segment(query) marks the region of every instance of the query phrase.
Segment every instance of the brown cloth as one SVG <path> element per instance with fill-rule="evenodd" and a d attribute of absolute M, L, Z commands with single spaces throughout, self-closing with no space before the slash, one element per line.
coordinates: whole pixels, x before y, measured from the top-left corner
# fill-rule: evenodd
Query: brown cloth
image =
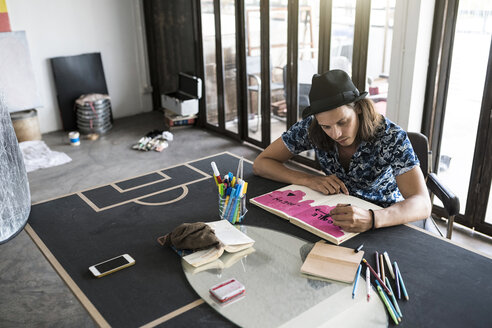
<path fill-rule="evenodd" d="M 170 233 L 164 236 L 159 237 L 157 240 L 163 246 L 173 246 L 178 249 L 184 249 L 195 250 L 208 248 L 212 246 L 220 246 L 220 241 L 216 236 L 213 229 L 208 225 L 203 222 L 198 222 L 194 223 L 184 223 L 178 226 Z"/>

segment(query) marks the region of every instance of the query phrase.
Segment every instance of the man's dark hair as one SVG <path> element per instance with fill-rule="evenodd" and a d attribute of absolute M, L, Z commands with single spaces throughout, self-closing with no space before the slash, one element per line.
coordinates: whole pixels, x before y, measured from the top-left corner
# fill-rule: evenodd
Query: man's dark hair
<path fill-rule="evenodd" d="M 359 120 L 359 126 L 356 140 L 370 141 L 375 137 L 378 127 L 382 125 L 384 121 L 383 116 L 376 112 L 372 100 L 368 99 L 362 99 L 354 103 L 347 104 L 347 106 L 352 108 L 357 113 Z M 309 137 L 312 143 L 317 147 L 326 151 L 330 151 L 333 150 L 334 142 L 323 130 L 314 117 L 311 123 L 308 130 Z"/>

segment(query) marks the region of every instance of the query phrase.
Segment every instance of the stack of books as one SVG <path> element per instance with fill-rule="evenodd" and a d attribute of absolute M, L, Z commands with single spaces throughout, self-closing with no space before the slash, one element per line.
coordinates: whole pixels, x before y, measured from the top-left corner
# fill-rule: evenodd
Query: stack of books
<path fill-rule="evenodd" d="M 184 126 L 191 125 L 195 124 L 196 118 L 197 120 L 197 116 L 196 114 L 186 115 L 180 115 L 168 110 L 164 110 L 164 115 L 166 124 L 170 127 L 179 126 Z"/>

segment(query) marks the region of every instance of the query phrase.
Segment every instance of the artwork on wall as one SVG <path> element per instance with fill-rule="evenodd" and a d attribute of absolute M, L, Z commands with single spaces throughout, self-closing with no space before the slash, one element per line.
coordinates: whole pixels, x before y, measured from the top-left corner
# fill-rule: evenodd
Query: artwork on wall
<path fill-rule="evenodd" d="M 6 0 L 0 0 L 0 32 L 11 32 L 11 29 L 10 22 L 6 5 Z"/>
<path fill-rule="evenodd" d="M 94 93 L 99 94 L 108 94 L 105 78 L 101 55 L 100 53 L 90 53 L 73 56 L 68 56 L 51 58 L 51 63 L 53 71 L 57 97 L 64 131 L 77 130 L 75 104 L 75 100 L 82 95 Z M 113 122 L 112 111 L 110 112 L 111 122 Z"/>

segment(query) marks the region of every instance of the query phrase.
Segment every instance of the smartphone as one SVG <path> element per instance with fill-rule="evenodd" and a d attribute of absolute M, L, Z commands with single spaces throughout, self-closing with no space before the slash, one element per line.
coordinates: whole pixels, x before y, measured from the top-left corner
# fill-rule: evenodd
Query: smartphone
<path fill-rule="evenodd" d="M 213 286 L 209 290 L 210 294 L 217 300 L 222 303 L 226 302 L 238 296 L 243 295 L 245 291 L 245 287 L 240 282 L 233 278 Z"/>
<path fill-rule="evenodd" d="M 89 267 L 89 271 L 97 278 L 104 276 L 135 264 L 135 260 L 131 256 L 127 254 L 121 255 L 102 262 Z"/>

